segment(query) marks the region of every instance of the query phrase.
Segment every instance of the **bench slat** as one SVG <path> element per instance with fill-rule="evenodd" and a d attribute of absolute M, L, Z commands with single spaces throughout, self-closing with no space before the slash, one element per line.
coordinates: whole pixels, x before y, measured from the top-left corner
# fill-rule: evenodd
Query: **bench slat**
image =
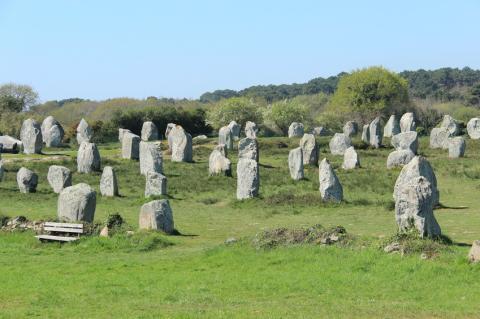
<path fill-rule="evenodd" d="M 81 234 L 83 233 L 83 229 L 68 228 L 60 227 L 54 227 L 44 226 L 43 230 L 44 229 L 46 231 L 60 232 L 69 233 L 76 233 Z"/>
<path fill-rule="evenodd" d="M 83 224 L 65 223 L 50 222 L 46 222 L 45 221 L 44 226 L 58 227 L 71 228 L 78 228 L 83 229 Z"/>
<path fill-rule="evenodd" d="M 74 241 L 80 239 L 77 237 L 68 237 L 62 236 L 44 235 L 38 235 L 34 237 L 38 238 L 39 240 L 43 239 L 45 240 L 62 241 L 67 242 Z"/>

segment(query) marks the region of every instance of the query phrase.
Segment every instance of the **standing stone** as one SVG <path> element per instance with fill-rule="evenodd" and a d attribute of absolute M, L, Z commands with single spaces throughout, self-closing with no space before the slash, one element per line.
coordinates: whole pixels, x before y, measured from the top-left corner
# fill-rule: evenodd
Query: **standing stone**
<path fill-rule="evenodd" d="M 396 196 L 395 207 L 396 222 L 401 232 L 407 231 L 414 227 L 422 237 L 436 237 L 441 235 L 441 229 L 433 214 L 434 200 L 434 191 L 431 184 L 428 179 L 422 176 L 417 176 L 405 182 L 399 190 Z"/>
<path fill-rule="evenodd" d="M 399 121 L 395 115 L 391 115 L 384 128 L 384 132 L 383 136 L 386 137 L 390 138 L 401 132 L 400 127 Z"/>
<path fill-rule="evenodd" d="M 301 123 L 296 122 L 292 122 L 288 130 L 288 136 L 289 138 L 298 137 L 302 137 L 304 134 L 304 125 Z"/>
<path fill-rule="evenodd" d="M 390 153 L 387 159 L 387 168 L 390 169 L 394 167 L 400 167 L 405 165 L 409 163 L 415 156 L 415 154 L 409 149 L 400 149 L 394 151 Z"/>
<path fill-rule="evenodd" d="M 152 201 L 143 205 L 140 212 L 139 217 L 139 228 L 147 230 L 155 230 L 162 231 L 168 234 L 172 234 L 174 231 L 174 225 L 173 214 L 168 200 L 162 199 L 164 200 L 158 200 Z"/>
<path fill-rule="evenodd" d="M 72 175 L 71 171 L 67 168 L 62 166 L 55 165 L 51 165 L 48 170 L 47 179 L 55 194 L 56 193 L 60 193 L 63 189 L 67 187 L 72 186 Z"/>
<path fill-rule="evenodd" d="M 257 136 L 258 129 L 256 124 L 254 122 L 248 121 L 247 121 L 245 125 L 245 134 L 247 138 L 250 138 L 255 139 Z"/>
<path fill-rule="evenodd" d="M 171 139 L 172 152 L 171 159 L 174 162 L 192 162 L 193 156 L 192 142 L 192 138 L 190 134 L 185 131 L 181 126 L 177 125 L 175 128 L 170 131 L 169 135 L 169 139 Z"/>
<path fill-rule="evenodd" d="M 314 129 L 313 127 L 311 134 L 315 135 L 316 136 L 327 136 L 329 133 L 327 129 L 323 127 L 315 127 Z"/>
<path fill-rule="evenodd" d="M 449 154 L 449 158 L 457 158 L 464 157 L 464 156 L 466 145 L 465 139 L 463 137 L 459 136 L 459 137 L 450 138 L 449 141 L 448 146 Z"/>
<path fill-rule="evenodd" d="M 351 146 L 345 151 L 344 155 L 344 159 L 343 163 L 342 168 L 346 170 L 353 169 L 360 167 L 360 162 L 359 157 L 353 146 Z"/>
<path fill-rule="evenodd" d="M 250 159 L 240 158 L 237 164 L 237 193 L 236 195 L 239 200 L 251 198 L 258 196 L 260 183 L 259 170 L 259 166 L 257 161 Z"/>
<path fill-rule="evenodd" d="M 43 142 L 45 142 L 45 138 L 47 134 L 47 132 L 52 126 L 61 124 L 52 116 L 47 116 L 43 121 L 41 125 L 41 129 L 43 140 Z"/>
<path fill-rule="evenodd" d="M 321 195 L 322 200 L 325 201 L 341 202 L 343 199 L 343 190 L 342 186 L 339 181 L 328 160 L 326 158 L 321 161 L 319 167 L 319 174 L 320 188 L 319 188 Z"/>
<path fill-rule="evenodd" d="M 223 155 L 221 151 L 214 149 L 210 155 L 209 158 L 209 175 L 211 176 L 216 175 L 220 175 L 231 176 L 231 161 Z M 224 144 L 219 144 L 222 145 Z"/>
<path fill-rule="evenodd" d="M 23 146 L 23 150 L 25 154 L 41 154 L 43 140 L 40 126 L 34 119 L 28 119 L 23 122 L 21 129 L 20 138 L 22 142 Z"/>
<path fill-rule="evenodd" d="M 82 142 L 79 148 L 77 155 L 77 171 L 80 173 L 90 173 L 94 171 L 100 171 L 101 165 L 101 160 L 100 155 L 96 146 L 96 144 L 87 142 Z"/>
<path fill-rule="evenodd" d="M 0 143 L 3 147 L 1 152 L 7 153 L 5 152 L 15 153 L 19 152 L 23 150 L 23 145 L 22 141 L 15 138 L 7 135 L 2 135 L 4 136 L 0 136 Z"/>
<path fill-rule="evenodd" d="M 146 175 L 150 171 L 158 173 L 163 173 L 163 159 L 161 150 L 161 146 L 160 142 L 149 142 L 141 141 L 139 149 L 140 171 L 142 175 Z"/>
<path fill-rule="evenodd" d="M 437 180 L 433 169 L 428 161 L 424 157 L 420 156 L 415 156 L 410 162 L 403 167 L 396 181 L 394 189 L 394 200 L 396 200 L 401 189 L 403 185 L 411 181 L 417 177 L 422 176 L 426 178 L 430 184 L 432 189 L 432 201 L 435 208 L 439 203 L 439 192 L 437 186 Z"/>
<path fill-rule="evenodd" d="M 413 131 L 411 131 L 407 132 L 399 133 L 393 136 L 391 140 L 391 145 L 397 150 L 405 150 L 409 149 L 410 150 L 415 154 L 417 153 L 418 147 L 418 136 L 417 132 Z"/>
<path fill-rule="evenodd" d="M 141 140 L 139 136 L 132 133 L 125 133 L 122 140 L 122 158 L 125 159 L 131 159 L 138 160 L 139 158 L 139 148 L 140 142 Z"/>
<path fill-rule="evenodd" d="M 240 140 L 238 144 L 238 158 L 252 159 L 258 162 L 259 158 L 259 154 L 258 143 L 256 139 L 248 138 L 248 137 Z"/>
<path fill-rule="evenodd" d="M 167 195 L 167 180 L 166 176 L 162 175 L 162 174 L 149 171 L 146 176 L 145 197 L 147 198 L 151 196 Z"/>
<path fill-rule="evenodd" d="M 32 193 L 36 192 L 36 190 L 38 182 L 38 175 L 32 171 L 24 167 L 22 167 L 17 173 L 17 182 L 19 189 L 21 193 Z"/>
<path fill-rule="evenodd" d="M 48 129 L 45 136 L 44 137 L 44 141 L 46 145 L 46 147 L 60 147 L 62 144 L 62 142 L 64 134 L 63 128 L 62 127 L 58 125 L 54 125 Z"/>
<path fill-rule="evenodd" d="M 461 130 L 459 122 L 449 115 L 444 115 L 443 119 L 440 125 L 440 127 L 446 128 L 450 133 L 451 136 L 456 136 L 460 134 L 461 132 Z"/>
<path fill-rule="evenodd" d="M 469 251 L 468 256 L 468 260 L 473 263 L 475 263 L 480 262 L 480 240 L 475 240 L 472 245 L 471 249 Z"/>
<path fill-rule="evenodd" d="M 408 113 L 403 114 L 400 120 L 400 128 L 401 132 L 416 131 L 416 126 L 414 114 L 412 112 L 408 112 Z"/>
<path fill-rule="evenodd" d="M 154 141 L 159 139 L 159 134 L 157 126 L 152 122 L 148 121 L 143 123 L 141 133 L 141 139 L 144 141 Z"/>
<path fill-rule="evenodd" d="M 471 139 L 480 139 L 480 118 L 476 117 L 478 118 L 471 118 L 467 124 L 467 132 Z M 1 140 L 0 142 L 1 144 Z"/>
<path fill-rule="evenodd" d="M 369 124 L 367 124 L 363 126 L 362 131 L 362 136 L 361 138 L 364 143 L 369 144 L 370 144 L 370 135 Z"/>
<path fill-rule="evenodd" d="M 376 117 L 370 124 L 369 127 L 370 141 L 370 145 L 375 148 L 379 148 L 381 146 L 382 142 L 382 131 L 380 123 L 380 117 Z"/>
<path fill-rule="evenodd" d="M 354 121 L 349 121 L 344 125 L 343 129 L 343 133 L 348 137 L 350 137 L 350 138 L 358 133 L 358 124 Z"/>
<path fill-rule="evenodd" d="M 233 135 L 234 140 L 238 140 L 240 137 L 241 126 L 235 121 L 231 121 L 228 126 L 229 127 L 231 132 L 232 132 L 232 137 Z"/>
<path fill-rule="evenodd" d="M 438 128 L 434 128 L 431 130 L 430 137 L 430 148 L 434 148 L 435 149 L 437 148 L 448 149 L 449 139 L 451 135 L 450 131 L 446 128 L 442 127 Z"/>
<path fill-rule="evenodd" d="M 127 129 L 119 128 L 118 131 L 118 138 L 119 142 L 122 142 L 123 138 L 123 136 L 127 133 L 131 133 L 131 131 Z"/>
<path fill-rule="evenodd" d="M 233 150 L 233 135 L 231 129 L 228 127 L 230 126 L 225 126 L 221 128 L 220 128 L 219 132 L 218 141 L 219 144 L 225 144 L 228 150 Z"/>
<path fill-rule="evenodd" d="M 168 145 L 168 149 L 170 153 L 172 150 L 172 140 L 170 136 L 170 132 L 176 127 L 176 124 L 172 123 L 168 123 L 166 127 L 165 136 L 165 138 L 167 139 Z"/>
<path fill-rule="evenodd" d="M 288 164 L 290 172 L 291 178 L 297 181 L 303 179 L 304 177 L 303 155 L 303 153 L 301 147 L 297 147 L 299 148 L 292 149 L 289 153 L 288 160 Z"/>
<path fill-rule="evenodd" d="M 116 174 L 114 169 L 110 166 L 105 166 L 103 170 L 103 171 L 100 182 L 100 192 L 102 196 L 109 197 L 114 197 L 119 195 L 118 188 L 118 184 Z"/>
<path fill-rule="evenodd" d="M 329 143 L 329 146 L 331 154 L 336 155 L 344 155 L 345 150 L 351 146 L 351 139 L 344 134 L 340 133 L 335 133 L 335 134 Z"/>
<path fill-rule="evenodd" d="M 62 221 L 73 222 L 80 221 L 84 221 L 89 223 L 93 223 L 96 207 L 96 192 L 88 185 L 84 183 L 79 183 L 79 184 L 65 188 L 60 193 L 58 198 L 57 213 L 58 219 Z"/>
<path fill-rule="evenodd" d="M 300 141 L 300 146 L 302 150 L 303 154 L 303 164 L 306 165 L 317 165 L 318 163 L 318 148 L 315 137 L 313 134 L 304 134 L 301 140 Z"/>
<path fill-rule="evenodd" d="M 83 142 L 90 142 L 90 141 L 93 136 L 93 131 L 92 129 L 86 121 L 82 118 L 76 130 L 77 132 L 76 136 L 77 140 L 77 142 L 80 146 Z"/>
<path fill-rule="evenodd" d="M 219 144 L 214 147 L 214 150 L 218 150 L 224 157 L 227 157 L 228 153 L 227 148 L 225 144 Z"/>

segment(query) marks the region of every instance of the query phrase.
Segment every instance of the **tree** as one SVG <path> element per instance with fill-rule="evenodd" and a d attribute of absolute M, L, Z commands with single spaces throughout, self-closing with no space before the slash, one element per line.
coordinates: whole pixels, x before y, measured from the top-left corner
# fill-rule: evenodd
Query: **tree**
<path fill-rule="evenodd" d="M 329 105 L 328 111 L 338 114 L 347 114 L 356 118 L 364 122 L 378 115 L 388 115 L 392 113 L 399 112 L 409 105 L 408 90 L 408 84 L 406 80 L 395 73 L 388 70 L 382 67 L 371 67 L 355 71 L 348 75 L 343 76 L 338 83 L 338 87 Z"/>
<path fill-rule="evenodd" d="M 288 128 L 292 122 L 299 122 L 303 123 L 308 117 L 309 111 L 307 106 L 298 102 L 291 100 L 286 100 L 284 101 L 273 103 L 269 114 L 269 118 L 284 134 L 288 132 Z"/>
<path fill-rule="evenodd" d="M 20 112 L 28 109 L 32 106 L 36 104 L 38 100 L 38 94 L 31 86 L 27 85 L 23 85 L 12 83 L 8 83 L 0 86 L 0 110 L 4 111 L 15 112 Z"/>
<path fill-rule="evenodd" d="M 243 127 L 247 121 L 252 121 L 258 124 L 263 123 L 263 116 L 259 105 L 255 103 L 253 99 L 242 97 L 235 97 L 223 100 L 210 107 L 207 113 L 207 120 L 217 129 L 229 123 L 234 120 Z"/>

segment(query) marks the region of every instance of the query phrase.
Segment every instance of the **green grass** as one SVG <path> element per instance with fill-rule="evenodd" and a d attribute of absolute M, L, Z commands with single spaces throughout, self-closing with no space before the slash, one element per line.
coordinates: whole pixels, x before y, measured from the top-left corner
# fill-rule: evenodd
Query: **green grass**
<path fill-rule="evenodd" d="M 469 243 L 480 237 L 480 215 L 477 209 L 480 184 L 480 142 L 468 140 L 465 159 L 448 160 L 446 151 L 428 149 L 428 139 L 421 138 L 419 151 L 427 157 L 436 171 L 443 208 L 434 212 L 442 229 L 455 243 L 432 259 L 422 260 L 417 252 L 403 256 L 383 254 L 378 243 L 394 234 L 396 229 L 392 203 L 393 186 L 400 169 L 386 170 L 386 158 L 391 149 L 362 149 L 359 140 L 354 141 L 359 151 L 362 168 L 352 171 L 341 170 L 342 158 L 328 153 L 328 138 L 318 138 L 321 148 L 320 156 L 331 160 L 344 187 L 345 203 L 328 205 L 319 199 L 317 167 L 306 167 L 306 180 L 295 182 L 290 179 L 287 166 L 288 150 L 299 144 L 297 139 L 269 138 L 260 140 L 261 198 L 239 202 L 235 200 L 236 178 L 207 176 L 208 157 L 215 140 L 195 147 L 194 164 L 163 162 L 168 182 L 168 196 L 173 210 L 175 226 L 182 235 L 174 236 L 139 232 L 133 236 L 117 235 L 110 239 L 91 237 L 74 244 L 39 244 L 30 233 L 0 233 L 0 318 L 40 317 L 123 318 L 209 318 L 214 317 L 309 318 L 318 317 L 341 318 L 415 318 L 476 317 L 480 310 L 478 302 L 480 266 L 467 264 L 466 257 Z M 7 171 L 5 180 L 0 183 L 0 215 L 23 215 L 31 219 L 55 219 L 57 195 L 52 192 L 46 179 L 47 167 L 53 163 L 64 165 L 75 171 L 75 149 L 45 150 L 45 155 L 2 154 Z M 119 212 L 133 230 L 137 228 L 140 206 L 149 200 L 143 198 L 144 177 L 140 175 L 138 162 L 120 159 L 119 144 L 100 145 L 103 164 L 116 167 L 122 197 L 112 199 L 97 197 L 96 222 L 104 222 L 109 214 Z M 316 224 L 330 227 L 342 224 L 356 240 L 356 245 L 323 247 L 312 245 L 296 245 L 258 251 L 249 243 L 252 237 L 263 230 L 279 227 L 304 227 Z M 38 193 L 25 195 L 18 192 L 15 179 L 16 171 L 23 165 L 39 173 Z M 73 174 L 73 183 L 86 182 L 98 190 L 100 174 Z M 242 239 L 240 243 L 226 246 L 222 242 L 231 237 Z M 228 155 L 235 165 L 237 161 L 235 151 Z M 280 141 L 287 143 L 289 148 L 277 148 Z"/>

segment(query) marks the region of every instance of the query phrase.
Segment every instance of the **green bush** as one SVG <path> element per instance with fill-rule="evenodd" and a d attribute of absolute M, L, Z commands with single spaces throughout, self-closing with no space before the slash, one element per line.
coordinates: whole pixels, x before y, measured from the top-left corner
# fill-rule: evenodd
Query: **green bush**
<path fill-rule="evenodd" d="M 300 122 L 307 126 L 309 124 L 305 122 L 309 119 L 309 110 L 307 106 L 296 101 L 290 100 L 284 100 L 286 101 L 277 102 L 272 105 L 268 117 L 285 135 L 288 131 L 289 126 L 293 122 Z"/>
<path fill-rule="evenodd" d="M 234 120 L 243 127 L 247 121 L 252 121 L 259 125 L 263 124 L 263 116 L 261 106 L 252 99 L 235 97 L 233 98 L 223 100 L 211 106 L 207 113 L 207 118 L 214 128 L 218 129 L 230 123 L 230 121 Z"/>

